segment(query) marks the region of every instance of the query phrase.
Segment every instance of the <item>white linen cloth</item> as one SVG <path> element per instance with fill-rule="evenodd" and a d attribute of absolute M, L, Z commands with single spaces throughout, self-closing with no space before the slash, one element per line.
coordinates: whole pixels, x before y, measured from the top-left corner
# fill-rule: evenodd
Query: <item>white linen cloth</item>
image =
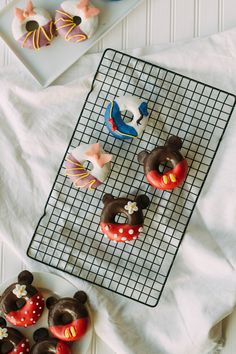
<path fill-rule="evenodd" d="M 69 279 L 87 291 L 94 310 L 96 333 L 115 351 L 119 354 L 201 354 L 220 350 L 221 336 L 220 321 L 233 310 L 236 300 L 236 276 L 235 272 L 236 258 L 236 186 L 235 182 L 236 170 L 235 160 L 236 142 L 236 117 L 234 113 L 201 195 L 176 259 L 159 304 L 156 308 L 151 308 L 82 281 L 73 277 Z M 40 88 L 21 66 L 0 69 L 0 192 L 1 200 L 0 223 L 0 236 L 13 247 L 18 254 L 35 269 L 40 270 L 50 269 L 38 263 L 30 261 L 25 255 L 26 250 L 42 212 L 52 184 L 79 115 L 83 103 L 90 88 L 92 78 L 101 55 L 86 55 L 56 82 L 57 84 L 45 89 Z M 145 55 L 145 59 L 231 92 L 236 92 L 236 29 L 204 39 L 196 40 L 171 47 L 146 49 L 134 51 L 133 55 Z"/>

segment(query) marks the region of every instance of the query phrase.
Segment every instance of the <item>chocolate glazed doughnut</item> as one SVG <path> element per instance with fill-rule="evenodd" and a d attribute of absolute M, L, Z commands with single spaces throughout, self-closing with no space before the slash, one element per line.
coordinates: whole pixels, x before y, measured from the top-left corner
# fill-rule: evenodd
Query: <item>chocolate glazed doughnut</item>
<path fill-rule="evenodd" d="M 30 354 L 71 354 L 71 350 L 69 346 L 67 344 L 60 340 L 56 338 L 50 338 L 48 330 L 45 328 L 40 328 L 34 332 L 33 337 L 35 342 L 36 342 L 31 349 Z"/>
<path fill-rule="evenodd" d="M 19 331 L 13 328 L 7 326 L 6 322 L 4 318 L 0 317 L 0 353 L 3 354 L 28 354 L 30 346 L 29 345 L 29 340 Z"/>
<path fill-rule="evenodd" d="M 119 198 L 115 199 L 111 194 L 105 194 L 103 198 L 104 207 L 101 216 L 100 227 L 105 236 L 111 240 L 115 242 L 127 242 L 131 241 L 136 240 L 139 235 L 143 230 L 144 218 L 142 210 L 147 208 L 150 202 L 148 197 L 145 195 L 140 195 L 133 201 L 127 198 Z M 116 223 L 115 218 L 117 214 L 124 214 L 127 218 L 127 223 Z"/>
<path fill-rule="evenodd" d="M 44 300 L 40 292 L 32 285 L 33 279 L 33 275 L 28 271 L 22 271 L 18 276 L 18 282 L 10 285 L 4 292 L 0 298 L 0 308 L 4 314 L 7 321 L 13 325 L 17 326 L 26 327 L 33 325 L 38 321 L 44 309 Z"/>
<path fill-rule="evenodd" d="M 82 291 L 78 291 L 74 296 L 74 298 L 67 298 L 57 299 L 54 297 L 47 298 L 46 305 L 49 310 L 48 319 L 49 329 L 53 336 L 63 341 L 70 342 L 76 341 L 80 338 L 86 333 L 89 323 L 89 315 L 85 304 L 87 300 L 87 295 Z"/>
<path fill-rule="evenodd" d="M 171 190 L 181 185 L 185 179 L 187 174 L 188 169 L 188 165 L 186 160 L 179 151 L 182 146 L 182 141 L 179 137 L 175 136 L 171 136 L 168 140 L 165 146 L 159 146 L 157 147 L 149 153 L 146 151 L 142 151 L 138 156 L 138 161 L 144 165 L 144 171 L 147 179 L 150 184 L 156 188 L 163 190 Z M 170 162 L 173 168 L 164 173 L 161 173 L 159 167 L 161 163 Z"/>

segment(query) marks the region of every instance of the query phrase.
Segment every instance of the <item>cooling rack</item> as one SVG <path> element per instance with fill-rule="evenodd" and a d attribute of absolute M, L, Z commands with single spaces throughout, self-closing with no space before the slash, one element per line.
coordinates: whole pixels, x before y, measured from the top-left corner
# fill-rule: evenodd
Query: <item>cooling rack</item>
<path fill-rule="evenodd" d="M 91 90 L 87 98 L 67 150 L 63 159 L 45 207 L 44 214 L 40 219 L 27 252 L 28 256 L 40 262 L 78 277 L 149 306 L 156 306 L 159 300 L 185 231 L 231 115 L 235 104 L 235 96 L 231 94 L 153 64 L 108 48 L 104 53 L 94 78 Z M 101 201 L 104 193 L 110 193 L 114 196 L 128 196 L 132 198 L 139 194 L 147 194 L 152 201 L 145 215 L 145 233 L 133 243 L 116 244 L 103 237 L 99 229 L 100 214 L 103 206 Z M 137 154 L 144 149 L 151 151 L 156 145 L 163 145 L 170 135 L 177 135 L 183 139 L 182 153 L 187 159 L 189 166 L 188 176 L 183 186 L 172 191 L 163 191 L 155 190 L 147 183 L 143 173 L 143 167 L 137 162 Z M 99 141 L 103 144 L 105 151 L 113 154 L 112 172 L 105 184 L 93 191 L 75 189 L 71 182 L 65 175 L 65 157 L 74 148 L 83 143 L 93 143 Z M 131 94 L 142 98 L 148 102 L 150 116 L 149 123 L 141 138 L 130 142 L 117 140 L 110 135 L 104 125 L 104 115 L 107 104 L 116 97 L 124 94 Z M 125 113 L 125 120 L 130 120 L 129 113 Z"/>

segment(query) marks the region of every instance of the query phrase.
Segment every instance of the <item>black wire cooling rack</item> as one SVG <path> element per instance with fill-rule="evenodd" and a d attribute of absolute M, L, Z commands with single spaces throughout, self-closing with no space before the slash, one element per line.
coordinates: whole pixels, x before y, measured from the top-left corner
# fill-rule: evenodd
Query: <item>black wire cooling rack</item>
<path fill-rule="evenodd" d="M 147 305 L 156 307 L 195 205 L 210 168 L 235 104 L 235 96 L 205 84 L 120 52 L 108 48 L 104 53 L 93 81 L 92 89 L 88 95 L 66 154 L 82 143 L 93 143 L 99 140 L 107 151 L 114 155 L 111 175 L 105 184 L 93 191 L 75 189 L 70 181 L 65 175 L 64 157 L 46 205 L 44 213 L 38 224 L 27 252 L 28 256 L 36 260 Z M 133 243 L 115 244 L 104 237 L 99 230 L 100 215 L 103 206 L 101 201 L 104 193 L 111 193 L 115 196 L 127 196 L 132 197 L 144 193 L 150 197 L 151 204 L 145 215 L 145 234 Z M 183 186 L 170 192 L 155 190 L 147 183 L 143 173 L 143 168 L 137 161 L 137 154 L 144 149 L 151 150 L 158 144 L 162 146 L 170 135 L 177 135 L 184 140 L 182 152 L 186 157 L 189 165 L 188 176 Z M 104 123 L 105 108 L 111 99 L 124 94 L 131 94 L 142 98 L 148 102 L 150 117 L 149 123 L 141 139 L 128 142 L 118 140 L 109 135 Z"/>

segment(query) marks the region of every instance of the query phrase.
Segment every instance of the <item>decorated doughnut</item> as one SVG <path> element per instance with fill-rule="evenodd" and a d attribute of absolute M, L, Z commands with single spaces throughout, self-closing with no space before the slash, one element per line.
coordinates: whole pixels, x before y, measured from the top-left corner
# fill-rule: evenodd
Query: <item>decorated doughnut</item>
<path fill-rule="evenodd" d="M 179 151 L 182 146 L 182 141 L 179 137 L 175 136 L 171 136 L 168 140 L 165 146 L 158 146 L 153 150 L 149 153 L 146 151 L 142 151 L 138 156 L 138 161 L 144 165 L 144 171 L 147 179 L 150 184 L 156 188 L 163 190 L 171 190 L 181 185 L 185 179 L 187 174 L 188 169 L 188 165 L 186 160 Z M 160 171 L 160 164 L 164 164 L 168 162 L 171 164 L 172 168 L 166 172 L 162 173 Z"/>
<path fill-rule="evenodd" d="M 89 322 L 89 315 L 85 304 L 87 300 L 87 295 L 82 291 L 78 291 L 73 298 L 65 298 L 57 299 L 53 297 L 48 298 L 46 302 L 47 307 L 49 310 L 48 319 L 49 329 L 53 336 L 63 341 L 68 342 L 73 342 L 81 338 L 86 332 L 88 328 Z"/>
<path fill-rule="evenodd" d="M 144 218 L 142 210 L 147 208 L 150 202 L 148 197 L 145 195 L 140 195 L 133 201 L 127 198 L 115 198 L 109 194 L 105 194 L 103 198 L 104 207 L 102 211 L 100 223 L 100 228 L 106 237 L 115 242 L 127 242 L 136 240 L 140 234 L 143 230 L 144 222 Z M 116 214 L 124 214 L 127 219 L 127 223 L 119 223 L 115 222 Z"/>
<path fill-rule="evenodd" d="M 12 32 L 14 37 L 17 42 L 21 44 L 22 48 L 34 49 L 36 50 L 49 45 L 54 37 L 55 33 L 55 28 L 54 23 L 50 15 L 45 9 L 41 8 L 34 7 L 30 0 L 27 5 L 26 9 L 15 8 L 15 16 L 12 23 Z"/>
<path fill-rule="evenodd" d="M 63 37 L 65 40 L 77 43 L 88 39 L 93 36 L 98 26 L 98 15 L 100 12 L 100 10 L 92 5 L 92 3 L 88 0 L 69 0 L 61 3 L 60 8 L 56 12 L 55 21 L 56 29 L 59 35 Z"/>
<path fill-rule="evenodd" d="M 105 114 L 105 123 L 107 128 L 112 135 L 116 138 L 123 140 L 129 139 L 136 138 L 140 137 L 147 124 L 148 120 L 148 116 L 147 103 L 135 96 L 127 95 L 120 97 L 113 101 L 109 103 L 106 109 Z M 122 112 L 125 111 L 131 112 L 133 116 L 132 120 L 127 124 L 122 117 Z"/>
<path fill-rule="evenodd" d="M 91 190 L 93 190 L 103 183 L 107 178 L 110 172 L 111 168 L 110 162 L 113 156 L 105 153 L 98 142 L 95 144 L 91 144 L 81 145 L 74 149 L 71 154 L 67 156 L 65 165 L 66 169 L 66 174 L 74 183 L 75 187 L 80 188 L 88 188 Z M 87 161 L 92 162 L 93 168 L 91 171 L 87 170 L 83 165 Z"/>
<path fill-rule="evenodd" d="M 5 317 L 8 322 L 15 326 L 26 327 L 34 325 L 39 319 L 43 312 L 44 308 L 44 300 L 40 292 L 32 285 L 33 279 L 33 275 L 27 271 L 22 271 L 18 276 L 18 282 L 10 285 L 3 293 L 0 299 L 0 308 Z"/>
<path fill-rule="evenodd" d="M 6 322 L 4 318 L 0 317 L 0 353 L 3 354 L 29 354 L 30 348 L 29 344 L 29 340 L 19 331 L 13 328 L 7 326 Z"/>
<path fill-rule="evenodd" d="M 36 342 L 31 349 L 30 354 L 71 354 L 71 350 L 69 346 L 67 344 L 60 340 L 56 338 L 50 338 L 48 330 L 45 328 L 40 328 L 34 332 L 33 337 L 35 342 Z"/>

